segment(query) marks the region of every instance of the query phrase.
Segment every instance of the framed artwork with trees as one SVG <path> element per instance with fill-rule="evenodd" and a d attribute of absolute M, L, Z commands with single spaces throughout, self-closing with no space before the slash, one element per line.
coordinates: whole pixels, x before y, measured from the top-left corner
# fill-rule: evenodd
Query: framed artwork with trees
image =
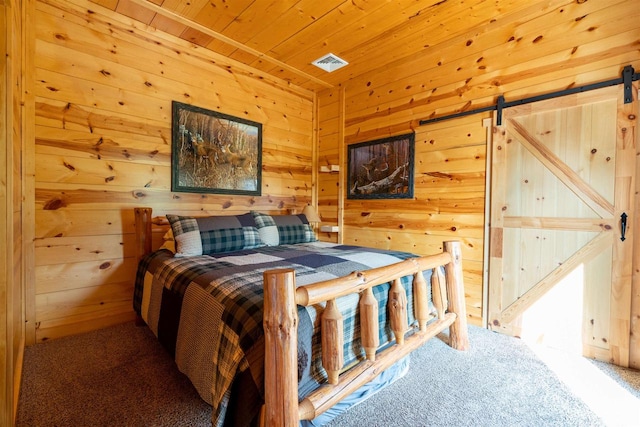
<path fill-rule="evenodd" d="M 262 149 L 262 124 L 179 102 L 173 100 L 172 108 L 172 191 L 246 195 L 261 195 Z"/>
<path fill-rule="evenodd" d="M 406 199 L 413 198 L 414 186 L 414 157 L 415 133 L 407 134 L 354 144 L 348 146 L 348 167 L 347 176 L 348 182 L 347 199 Z"/>

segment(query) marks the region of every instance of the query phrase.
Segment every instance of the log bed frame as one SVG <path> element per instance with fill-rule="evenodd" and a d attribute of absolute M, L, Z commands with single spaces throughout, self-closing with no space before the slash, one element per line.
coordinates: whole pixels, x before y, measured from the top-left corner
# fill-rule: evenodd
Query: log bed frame
<path fill-rule="evenodd" d="M 466 316 L 460 243 L 456 241 L 445 241 L 440 254 L 409 259 L 384 267 L 354 272 L 344 277 L 296 287 L 294 269 L 277 269 L 264 272 L 265 390 L 265 403 L 261 412 L 261 426 L 297 426 L 300 420 L 310 420 L 316 417 L 352 393 L 398 361 L 449 327 L 449 346 L 459 350 L 467 350 L 469 345 Z M 307 306 L 327 302 L 321 320 L 322 364 L 328 375 L 328 384 L 323 385 L 299 402 L 297 372 L 297 305 Z M 342 317 L 335 304 L 335 299 L 353 293 L 360 293 L 361 337 L 366 356 L 364 360 L 343 373 L 343 342 Z M 390 328 L 393 332 L 396 343 L 379 351 L 378 324 L 378 305 L 371 288 L 377 284 L 392 282 L 388 304 Z M 139 258 L 152 251 L 152 224 L 167 227 L 166 221 L 153 220 L 151 208 L 135 208 L 137 254 Z M 413 274 L 414 307 L 418 326 L 408 336 L 407 299 L 399 278 Z M 432 300 L 437 313 L 435 317 L 429 313 L 427 284 L 422 272 L 432 268 Z M 441 274 L 440 266 L 444 266 L 445 274 Z"/>

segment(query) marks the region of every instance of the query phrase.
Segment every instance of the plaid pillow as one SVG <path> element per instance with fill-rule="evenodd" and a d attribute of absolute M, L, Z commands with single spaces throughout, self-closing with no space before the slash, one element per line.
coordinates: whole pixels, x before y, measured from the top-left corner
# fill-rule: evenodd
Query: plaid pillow
<path fill-rule="evenodd" d="M 270 215 L 252 211 L 259 234 L 263 243 L 269 246 L 275 246 L 285 244 L 307 243 L 312 242 L 317 240 L 314 232 L 304 214 L 292 215 Z"/>
<path fill-rule="evenodd" d="M 182 256 L 205 255 L 259 247 L 264 246 L 257 229 L 253 215 L 249 213 L 243 215 L 229 216 L 189 217 L 167 214 L 166 216 L 172 228 L 176 246 L 175 256 Z"/>

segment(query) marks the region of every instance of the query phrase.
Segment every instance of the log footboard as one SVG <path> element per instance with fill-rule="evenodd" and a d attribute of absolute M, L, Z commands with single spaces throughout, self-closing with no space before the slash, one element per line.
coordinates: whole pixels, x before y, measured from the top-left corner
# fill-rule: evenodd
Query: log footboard
<path fill-rule="evenodd" d="M 289 269 L 270 270 L 264 273 L 265 386 L 265 405 L 261 424 L 268 426 L 297 426 L 300 420 L 312 420 L 374 378 L 383 371 L 447 328 L 449 328 L 450 344 L 454 349 L 465 350 L 469 347 L 463 286 L 460 242 L 444 242 L 444 253 L 437 255 L 410 259 L 388 266 L 354 273 L 342 278 L 296 287 L 294 271 Z M 321 319 L 322 347 L 322 359 L 329 381 L 298 403 L 297 355 L 297 305 L 308 306 L 322 302 L 327 302 Z M 367 359 L 340 375 L 343 361 L 342 317 L 335 307 L 335 299 L 353 293 L 361 293 L 360 310 L 362 340 Z M 391 329 L 394 333 L 396 344 L 376 353 L 378 342 L 377 305 L 370 290 L 374 285 L 391 282 L 389 306 Z M 415 315 L 419 328 L 408 335 L 406 296 L 399 278 L 413 274 L 413 289 L 415 301 Z M 428 323 L 429 315 L 427 285 L 422 272 L 432 268 L 432 298 L 438 318 Z M 440 266 L 444 266 L 445 276 L 440 272 Z"/>

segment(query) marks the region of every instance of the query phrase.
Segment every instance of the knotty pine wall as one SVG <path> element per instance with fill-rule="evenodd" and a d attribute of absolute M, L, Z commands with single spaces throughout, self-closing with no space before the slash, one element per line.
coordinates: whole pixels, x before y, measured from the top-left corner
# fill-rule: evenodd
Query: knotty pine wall
<path fill-rule="evenodd" d="M 340 236 L 334 236 L 334 241 L 341 237 L 343 243 L 414 252 L 425 255 L 441 252 L 444 240 L 461 240 L 463 244 L 463 262 L 467 311 L 471 323 L 478 325 L 482 324 L 482 293 L 485 178 L 487 129 L 483 125 L 484 114 L 454 121 L 446 121 L 427 128 L 416 128 L 414 195 L 412 200 L 343 200 L 343 206 L 336 202 L 336 195 L 347 191 L 341 187 L 347 180 L 346 174 L 325 173 L 318 176 L 318 205 L 323 221 L 335 223 L 342 219 Z M 342 122 L 339 114 L 341 93 L 327 91 L 319 95 L 318 102 L 320 108 L 319 165 L 341 164 L 341 170 L 346 170 L 346 147 L 337 149 L 338 133 L 330 124 Z M 391 136 L 384 129 L 362 140 L 346 136 L 347 141 L 360 142 Z M 411 131 L 409 126 L 399 134 Z"/>
<path fill-rule="evenodd" d="M 167 213 L 192 214 L 233 214 L 256 210 L 283 213 L 292 208 L 300 210 L 312 199 L 313 134 L 314 94 L 201 49 L 84 0 L 43 0 L 36 3 L 35 112 L 36 187 L 35 192 L 35 308 L 34 341 L 40 341 L 102 327 L 133 318 L 132 296 L 135 273 L 133 207 L 151 206 L 156 216 Z M 263 123 L 263 152 L 262 197 L 171 193 L 171 100 L 175 100 Z"/>
<path fill-rule="evenodd" d="M 152 206 L 158 216 L 167 212 L 243 212 L 249 209 L 282 211 L 301 207 L 314 198 L 314 164 L 345 164 L 347 145 L 416 130 L 416 198 L 412 201 L 353 201 L 344 199 L 344 172 L 318 175 L 318 200 L 323 223 L 343 225 L 341 234 L 321 234 L 321 239 L 411 250 L 420 253 L 439 251 L 442 239 L 462 239 L 469 315 L 472 323 L 480 323 L 483 267 L 486 138 L 481 115 L 419 127 L 419 119 L 492 104 L 501 93 L 509 100 L 620 76 L 622 66 L 630 64 L 640 69 L 636 0 L 614 0 L 605 2 L 556 0 L 537 5 L 444 42 L 446 36 L 456 32 L 453 20 L 435 28 L 425 54 L 355 77 L 337 88 L 318 93 L 318 114 L 314 117 L 314 95 L 195 47 L 82 0 L 42 0 L 36 3 L 36 208 L 35 314 L 29 317 L 27 340 L 43 340 L 117 323 L 130 316 L 131 277 L 135 268 L 132 246 L 133 206 Z M 219 197 L 170 192 L 170 103 L 173 99 L 261 122 L 264 126 L 263 197 Z M 319 127 L 318 157 L 312 155 L 314 119 Z"/>
<path fill-rule="evenodd" d="M 556 0 L 532 6 L 497 22 L 493 21 L 450 39 L 455 32 L 455 20 L 436 26 L 423 55 L 398 62 L 392 67 L 377 69 L 348 81 L 342 87 L 318 93 L 319 123 L 319 164 L 338 164 L 346 170 L 346 147 L 350 144 L 416 131 L 415 200 L 347 200 L 342 197 L 346 180 L 344 173 L 320 174 L 318 179 L 319 209 L 325 221 L 342 225 L 342 233 L 333 240 L 425 253 L 441 251 L 442 240 L 459 238 L 463 243 L 463 260 L 468 315 L 472 324 L 481 324 L 482 309 L 485 209 L 486 136 L 483 121 L 487 113 L 421 126 L 422 119 L 496 104 L 496 96 L 503 95 L 508 101 L 619 77 L 625 64 L 640 69 L 640 11 L 637 0 L 624 0 L 600 2 Z"/>

